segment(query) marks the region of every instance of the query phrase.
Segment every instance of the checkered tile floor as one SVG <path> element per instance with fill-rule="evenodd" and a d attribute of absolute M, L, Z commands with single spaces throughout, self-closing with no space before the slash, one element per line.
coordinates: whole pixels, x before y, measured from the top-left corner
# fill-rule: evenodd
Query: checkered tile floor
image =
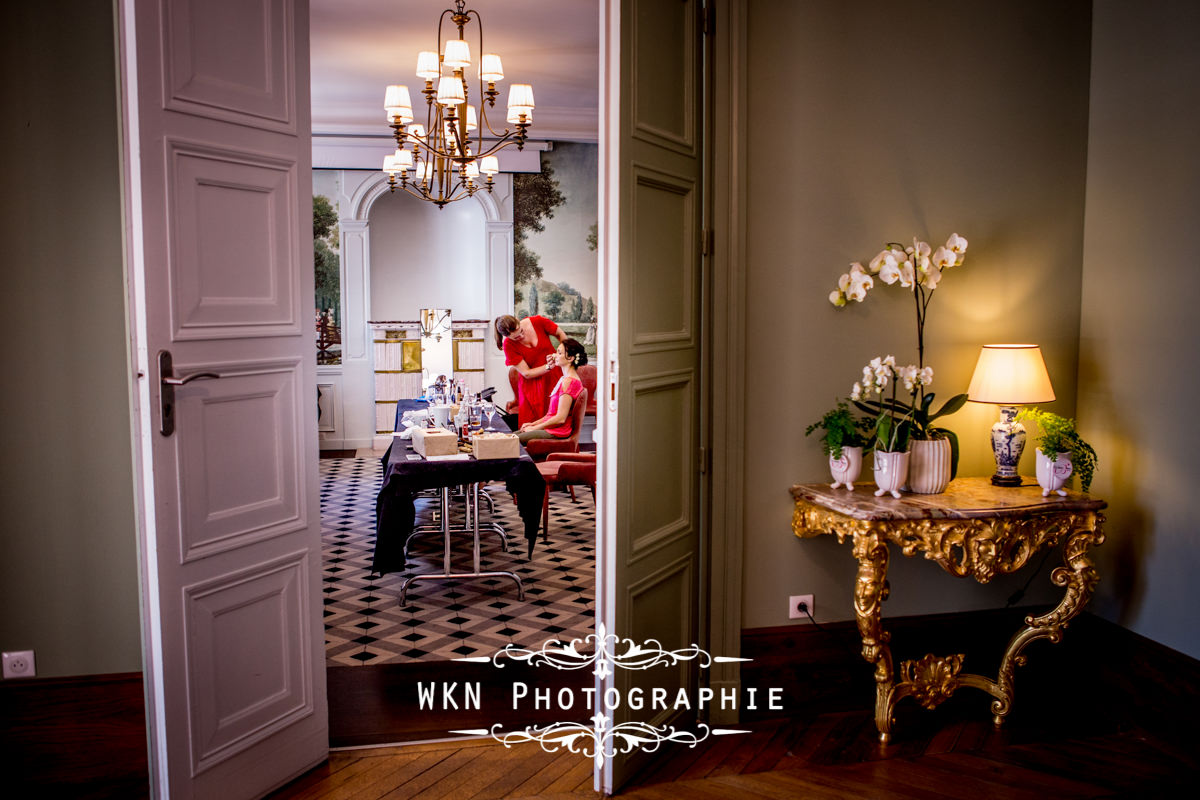
<path fill-rule="evenodd" d="M 523 530 L 516 508 L 500 483 L 489 487 L 495 502 L 495 518 L 509 533 L 511 552 L 503 552 L 496 534 L 481 534 L 481 569 L 513 571 L 525 584 L 525 601 L 519 601 L 514 583 L 507 578 L 484 578 L 455 581 L 419 581 L 410 585 L 404 608 L 398 605 L 399 590 L 406 575 L 442 571 L 442 537 L 426 534 L 412 541 L 408 572 L 374 576 L 369 572 L 374 544 L 374 506 L 381 475 L 378 458 L 332 459 L 320 460 L 324 611 L 327 664 L 346 666 L 452 659 L 459 656 L 488 655 L 510 643 L 536 648 L 553 637 L 567 640 L 587 636 L 594 628 L 594 573 L 595 509 L 588 490 L 577 491 L 578 503 L 564 493 L 551 493 L 549 544 L 538 541 L 532 560 L 526 560 Z M 470 569 L 470 537 L 456 538 L 452 556 L 455 569 Z M 418 523 L 432 522 L 435 500 L 417 500 Z"/>

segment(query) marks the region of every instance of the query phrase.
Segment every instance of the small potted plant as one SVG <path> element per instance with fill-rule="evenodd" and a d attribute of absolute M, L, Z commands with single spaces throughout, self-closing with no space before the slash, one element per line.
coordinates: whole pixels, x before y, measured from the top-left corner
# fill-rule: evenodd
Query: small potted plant
<path fill-rule="evenodd" d="M 1035 408 L 1030 408 L 1021 412 L 1018 419 L 1032 419 L 1038 424 L 1039 433 L 1036 439 L 1036 471 L 1038 483 L 1043 488 L 1043 497 L 1053 491 L 1063 497 L 1067 492 L 1062 488 L 1073 472 L 1079 475 L 1081 491 L 1088 492 L 1094 474 L 1097 458 L 1094 448 L 1081 437 L 1075 427 L 1075 420 Z"/>
<path fill-rule="evenodd" d="M 836 407 L 825 413 L 821 419 L 807 428 L 804 435 L 808 436 L 818 429 L 825 431 L 820 439 L 822 450 L 829 462 L 830 469 L 834 482 L 831 487 L 835 489 L 843 486 L 852 491 L 854 481 L 858 479 L 862 465 L 862 452 L 866 439 L 862 430 L 864 423 L 854 416 L 845 401 L 839 401 Z"/>

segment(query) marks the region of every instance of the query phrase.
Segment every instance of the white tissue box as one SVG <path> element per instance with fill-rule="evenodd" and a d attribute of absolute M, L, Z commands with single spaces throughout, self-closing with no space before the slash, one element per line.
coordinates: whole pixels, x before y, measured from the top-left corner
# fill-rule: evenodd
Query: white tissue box
<path fill-rule="evenodd" d="M 412 437 L 413 449 L 419 454 L 426 457 L 444 455 L 449 455 L 457 453 L 457 434 L 444 429 L 434 429 L 417 427 L 412 429 Z"/>
<path fill-rule="evenodd" d="M 518 438 L 515 434 L 507 433 L 483 433 L 472 437 L 473 454 L 477 460 L 518 458 L 520 453 L 520 447 Z"/>

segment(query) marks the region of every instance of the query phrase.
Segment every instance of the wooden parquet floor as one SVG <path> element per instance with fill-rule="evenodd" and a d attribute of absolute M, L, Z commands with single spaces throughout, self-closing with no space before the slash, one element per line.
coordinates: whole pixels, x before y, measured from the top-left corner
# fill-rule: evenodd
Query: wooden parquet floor
<path fill-rule="evenodd" d="M 734 798 L 894 799 L 1039 800 L 1046 798 L 1170 798 L 1193 796 L 1200 777 L 1200 752 L 1195 734 L 1178 731 L 1154 734 L 1123 721 L 1119 710 L 1094 709 L 1091 713 L 1061 714 L 1053 702 L 1046 713 L 1016 714 L 999 730 L 991 725 L 983 702 L 956 704 L 958 697 L 932 713 L 912 707 L 900 715 L 896 742 L 884 748 L 877 743 L 871 713 L 864 711 L 822 714 L 810 720 L 772 719 L 749 723 L 752 733 L 708 739 L 697 747 L 666 749 L 652 770 L 623 791 L 620 797 L 659 800 Z M 407 798 L 461 800 L 593 798 L 591 761 L 570 753 L 545 753 L 536 745 L 524 744 L 508 749 L 492 741 L 475 740 L 334 752 L 328 763 L 271 796 L 275 800 Z"/>

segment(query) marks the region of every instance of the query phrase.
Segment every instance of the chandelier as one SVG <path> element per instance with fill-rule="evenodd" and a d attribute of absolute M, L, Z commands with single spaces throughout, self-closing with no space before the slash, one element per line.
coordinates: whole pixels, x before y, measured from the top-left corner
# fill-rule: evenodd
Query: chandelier
<path fill-rule="evenodd" d="M 513 144 L 523 150 L 534 109 L 533 88 L 528 84 L 510 85 L 506 122 L 516 130 L 495 131 L 487 113 L 499 95 L 495 84 L 504 77 L 500 55 L 483 52 L 482 18 L 475 10 L 464 10 L 465 0 L 455 0 L 456 9 L 443 11 L 438 24 L 438 50 L 418 53 L 416 75 L 426 81 L 422 92 L 426 100 L 425 124 L 415 124 L 411 96 L 406 85 L 388 85 L 385 95 L 385 112 L 396 142 L 396 151 L 384 158 L 383 171 L 388 174 L 389 189 L 394 192 L 397 186 L 418 198 L 435 203 L 439 207 L 473 195 L 479 189 L 493 190 L 493 176 L 500 171 L 496 151 Z M 473 16 L 479 28 L 479 70 L 472 70 L 471 54 L 464 29 Z M 458 39 L 442 40 L 442 27 L 448 14 L 458 31 Z M 472 104 L 471 78 L 478 78 L 479 108 Z M 490 135 L 485 143 L 484 130 Z"/>

